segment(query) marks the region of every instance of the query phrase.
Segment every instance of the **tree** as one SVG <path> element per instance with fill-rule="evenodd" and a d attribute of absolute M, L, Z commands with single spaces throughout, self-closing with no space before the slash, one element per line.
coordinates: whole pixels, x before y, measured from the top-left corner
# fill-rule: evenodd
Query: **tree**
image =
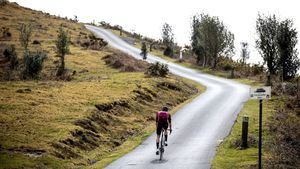
<path fill-rule="evenodd" d="M 59 67 L 57 74 L 57 76 L 61 76 L 64 73 L 65 69 L 65 62 L 64 60 L 65 56 L 69 51 L 70 38 L 69 37 L 67 32 L 60 26 L 58 36 L 56 42 L 57 53 L 59 56 L 61 60 L 61 65 Z"/>
<path fill-rule="evenodd" d="M 143 60 L 146 60 L 147 58 L 147 47 L 145 42 L 143 42 L 142 44 L 141 53 L 142 57 L 143 55 Z"/>
<path fill-rule="evenodd" d="M 292 21 L 287 19 L 287 20 L 281 22 L 278 26 L 277 37 L 276 36 L 277 41 L 278 53 L 279 56 L 278 63 L 279 72 L 281 73 L 281 77 L 283 81 L 288 80 L 295 77 L 295 76 L 300 65 L 300 61 L 298 57 L 298 53 L 296 48 L 297 40 L 297 32 L 295 28 L 293 28 L 293 23 Z"/>
<path fill-rule="evenodd" d="M 28 52 L 28 44 L 29 44 L 32 32 L 32 26 L 30 24 L 26 24 L 22 23 L 19 30 L 20 32 L 19 40 L 20 40 L 21 45 L 24 49 L 25 53 Z"/>
<path fill-rule="evenodd" d="M 258 15 L 258 17 L 256 23 L 256 31 L 258 35 L 258 39 L 256 41 L 256 46 L 258 49 L 260 54 L 267 65 L 268 71 L 268 78 L 267 85 L 271 85 L 271 83 L 272 75 L 276 74 L 278 58 L 277 51 L 277 45 L 276 41 L 277 35 L 277 27 L 278 23 L 277 19 L 275 15 L 269 16 L 264 16 Z"/>
<path fill-rule="evenodd" d="M 113 28 L 114 29 L 119 31 L 119 35 L 122 36 L 123 34 L 123 27 L 119 25 L 114 25 Z"/>
<path fill-rule="evenodd" d="M 166 47 L 166 49 L 164 51 L 164 55 L 172 57 L 174 53 L 173 51 L 174 45 L 174 34 L 172 32 L 172 28 L 169 24 L 165 23 L 163 26 L 162 31 L 162 35 L 163 43 Z"/>
<path fill-rule="evenodd" d="M 198 65 L 201 60 L 204 66 L 210 64 L 212 68 L 216 68 L 218 61 L 218 57 L 221 55 L 227 55 L 233 53 L 234 49 L 234 35 L 224 26 L 223 22 L 220 21 L 218 17 L 212 17 L 206 14 L 197 15 L 193 16 L 192 25 L 192 34 L 191 38 L 192 44 L 191 42 L 193 52 L 197 55 L 197 59 Z"/>
<path fill-rule="evenodd" d="M 195 15 L 192 19 L 192 30 L 191 43 L 192 51 L 196 54 L 197 58 L 196 57 L 197 63 L 197 64 L 201 64 L 199 63 L 202 62 L 202 66 L 205 67 L 207 63 L 207 61 L 206 50 L 204 50 L 205 44 L 204 35 L 204 30 L 202 25 L 204 25 L 204 22 L 200 22 L 200 18 L 199 17 Z M 201 27 L 201 32 L 200 30 Z"/>
<path fill-rule="evenodd" d="M 77 15 L 74 15 L 74 22 L 78 23 L 76 22 L 78 22 L 78 18 Z"/>
<path fill-rule="evenodd" d="M 250 54 L 248 47 L 250 45 L 246 42 L 241 42 L 241 57 L 243 66 L 245 63 L 246 65 L 246 60 L 250 59 L 249 58 L 249 54 Z"/>
<path fill-rule="evenodd" d="M 151 52 L 153 48 L 153 46 L 154 48 L 157 43 L 155 40 L 151 42 L 149 46 L 149 51 Z"/>

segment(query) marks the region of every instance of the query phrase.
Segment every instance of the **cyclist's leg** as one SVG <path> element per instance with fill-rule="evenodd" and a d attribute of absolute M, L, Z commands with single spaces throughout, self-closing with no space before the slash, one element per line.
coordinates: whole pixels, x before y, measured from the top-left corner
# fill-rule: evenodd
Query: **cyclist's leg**
<path fill-rule="evenodd" d="M 165 146 L 169 145 L 167 144 L 168 136 L 167 127 L 168 129 L 168 124 L 167 124 L 163 126 L 165 127 L 164 128 L 165 132 L 164 131 L 165 137 Z"/>
<path fill-rule="evenodd" d="M 159 145 L 160 137 L 162 130 L 162 128 L 163 126 L 159 124 L 157 126 L 156 134 L 157 132 L 156 144 L 156 148 L 157 148 L 156 153 L 158 156 L 159 152 Z"/>
<path fill-rule="evenodd" d="M 159 147 L 160 136 L 161 134 L 163 126 L 160 124 L 159 125 L 158 123 L 156 132 L 157 136 L 156 140 L 157 150 Z"/>
<path fill-rule="evenodd" d="M 160 135 L 157 135 L 156 142 L 156 146 L 158 150 L 159 147 L 159 143 Z"/>

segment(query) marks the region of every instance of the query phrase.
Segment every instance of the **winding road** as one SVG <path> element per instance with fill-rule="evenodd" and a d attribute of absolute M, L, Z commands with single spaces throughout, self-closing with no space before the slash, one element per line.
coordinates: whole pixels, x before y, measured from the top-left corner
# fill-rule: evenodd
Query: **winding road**
<path fill-rule="evenodd" d="M 163 161 L 158 160 L 159 157 L 155 155 L 156 146 L 155 143 L 155 132 L 140 145 L 131 152 L 110 164 L 107 169 L 121 169 L 134 168 L 141 169 L 148 168 L 154 169 L 161 168 L 165 169 L 170 168 L 190 169 L 194 168 L 199 169 L 207 169 L 211 167 L 211 161 L 213 160 L 217 147 L 229 133 L 240 110 L 249 97 L 249 86 L 243 85 L 231 80 L 225 79 L 202 73 L 196 70 L 190 69 L 149 54 L 147 58 L 147 62 L 160 62 L 168 65 L 171 72 L 176 75 L 193 80 L 207 87 L 207 90 L 202 94 L 176 112 L 173 116 L 173 132 L 169 139 Z M 110 31 L 97 27 L 86 25 L 87 28 L 96 35 L 101 37 L 107 41 L 109 45 L 122 51 L 138 59 L 143 59 L 140 55 L 140 50 L 128 44 Z"/>

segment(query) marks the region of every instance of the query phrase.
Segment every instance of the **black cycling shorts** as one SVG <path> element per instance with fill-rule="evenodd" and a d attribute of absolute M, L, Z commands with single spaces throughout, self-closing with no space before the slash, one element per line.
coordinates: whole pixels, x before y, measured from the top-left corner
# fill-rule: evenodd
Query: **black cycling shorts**
<path fill-rule="evenodd" d="M 160 135 L 162 131 L 162 129 L 165 129 L 166 132 L 168 128 L 168 123 L 158 123 L 156 132 L 158 136 L 159 135 Z"/>

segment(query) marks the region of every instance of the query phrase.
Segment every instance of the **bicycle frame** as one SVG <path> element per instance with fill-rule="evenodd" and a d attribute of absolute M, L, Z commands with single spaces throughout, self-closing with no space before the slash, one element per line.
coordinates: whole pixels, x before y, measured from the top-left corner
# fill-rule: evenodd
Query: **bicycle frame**
<path fill-rule="evenodd" d="M 162 160 L 163 159 L 164 147 L 165 136 L 164 136 L 166 131 L 163 129 L 162 130 L 160 138 L 160 149 L 159 147 L 160 155 L 160 160 Z"/>

